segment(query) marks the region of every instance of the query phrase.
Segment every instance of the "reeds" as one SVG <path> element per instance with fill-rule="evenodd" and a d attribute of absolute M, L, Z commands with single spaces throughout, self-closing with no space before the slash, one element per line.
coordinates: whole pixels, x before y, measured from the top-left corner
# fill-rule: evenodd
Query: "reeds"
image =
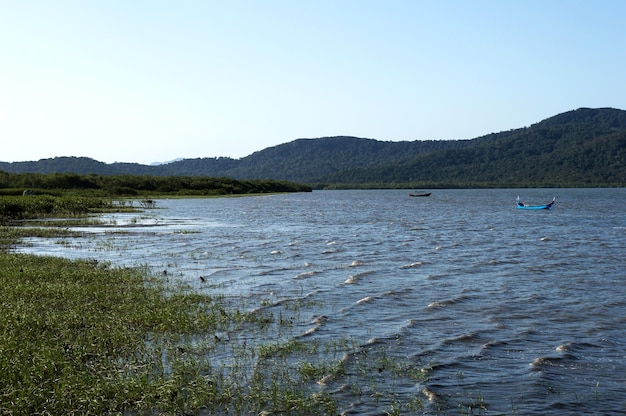
<path fill-rule="evenodd" d="M 0 196 L 0 224 L 13 224 L 17 221 L 27 219 L 47 217 L 78 217 L 86 215 L 90 213 L 112 211 L 132 211 L 133 207 L 126 207 L 126 204 L 117 203 L 111 199 L 98 197 L 69 195 L 62 196 L 44 195 L 26 195 L 24 196 Z"/>

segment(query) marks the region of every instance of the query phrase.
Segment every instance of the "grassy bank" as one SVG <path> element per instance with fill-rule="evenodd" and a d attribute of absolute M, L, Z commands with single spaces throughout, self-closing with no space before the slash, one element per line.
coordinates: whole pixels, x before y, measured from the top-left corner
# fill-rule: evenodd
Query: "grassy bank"
<path fill-rule="evenodd" d="M 254 350 L 239 346 L 226 361 L 206 359 L 210 354 L 232 348 L 217 335 L 246 331 L 260 335 L 273 318 L 262 314 L 249 314 L 225 308 L 220 299 L 186 291 L 184 287 L 151 276 L 144 270 L 109 267 L 92 260 L 76 261 L 47 257 L 0 253 L 0 313 L 4 317 L 0 322 L 0 407 L 10 414 L 94 414 L 136 412 L 179 414 L 185 412 L 223 413 L 242 414 L 246 412 L 298 410 L 296 413 L 333 414 L 335 404 L 325 396 L 307 394 L 299 381 L 287 374 L 277 377 L 265 372 L 260 361 L 294 346 L 289 342 L 260 350 Z M 256 372 L 250 372 L 251 356 L 259 365 Z"/>
<path fill-rule="evenodd" d="M 172 405 L 164 395 L 157 393 L 164 388 L 161 354 L 155 343 L 151 347 L 145 341 L 171 331 L 184 332 L 196 330 L 207 323 L 198 309 L 201 304 L 192 304 L 178 297 L 166 298 L 164 288 L 158 282 L 147 280 L 136 270 L 107 268 L 92 261 L 70 262 L 62 259 L 10 254 L 0 254 L 0 267 L 3 271 L 0 277 L 0 312 L 4 318 L 0 324 L 1 377 L 2 408 L 16 414 L 46 413 L 63 414 L 74 412 L 115 412 L 142 407 L 145 402 L 168 410 Z"/>
<path fill-rule="evenodd" d="M 132 208 L 116 202 L 109 198 L 82 196 L 63 196 L 41 195 L 35 195 L 31 196 L 0 196 L 0 224 L 11 224 L 21 220 L 27 219 L 53 217 L 83 217 L 91 213 L 98 213 L 114 211 L 131 210 Z"/>

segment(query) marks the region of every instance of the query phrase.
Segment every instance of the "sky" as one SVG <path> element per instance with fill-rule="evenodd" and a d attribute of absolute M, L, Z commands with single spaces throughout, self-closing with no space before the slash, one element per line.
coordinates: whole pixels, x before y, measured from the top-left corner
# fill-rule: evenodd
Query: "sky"
<path fill-rule="evenodd" d="M 146 164 L 182 158 L 223 157 L 239 158 L 295 139 L 346 135 L 388 141 L 470 139 L 491 133 L 528 126 L 554 115 L 582 107 L 611 107 L 626 110 L 626 0 L 553 0 L 195 0 L 182 1 L 142 0 L 30 0 L 26 1 L 0 0 L 0 161 L 11 162 L 66 156 L 89 157 L 106 163 L 131 162 Z"/>

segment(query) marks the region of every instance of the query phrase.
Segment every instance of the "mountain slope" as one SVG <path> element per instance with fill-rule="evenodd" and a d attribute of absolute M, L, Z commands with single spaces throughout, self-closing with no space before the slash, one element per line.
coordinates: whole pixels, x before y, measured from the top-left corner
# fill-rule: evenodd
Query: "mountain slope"
<path fill-rule="evenodd" d="M 459 184 L 473 183 L 524 186 L 530 183 L 556 186 L 626 184 L 626 112 L 612 109 L 579 109 L 550 118 L 526 128 L 487 135 L 470 141 L 465 146 L 419 155 L 406 163 L 371 169 L 348 170 L 318 178 L 318 182 L 327 183 L 350 182 L 354 183 L 393 182 L 413 182 Z"/>
<path fill-rule="evenodd" d="M 416 155 L 454 147 L 456 143 L 443 141 L 385 142 L 376 140 L 342 136 L 316 139 L 301 139 L 285 144 L 262 150 L 242 159 L 237 168 L 230 170 L 229 174 L 235 177 L 273 178 L 303 182 L 307 182 L 322 175 L 349 169 L 356 169 L 363 166 L 376 167 L 385 165 L 406 163 Z"/>

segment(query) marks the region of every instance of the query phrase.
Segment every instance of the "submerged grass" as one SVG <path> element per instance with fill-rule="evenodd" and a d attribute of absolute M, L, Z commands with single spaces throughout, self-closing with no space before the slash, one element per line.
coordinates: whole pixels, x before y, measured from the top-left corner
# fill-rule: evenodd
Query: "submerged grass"
<path fill-rule="evenodd" d="M 52 238 L 67 237 L 78 237 L 84 234 L 66 228 L 52 227 L 21 227 L 1 226 L 0 224 L 0 251 L 8 251 L 12 247 L 21 242 L 23 238 L 30 237 Z"/>
<path fill-rule="evenodd" d="M 324 395 L 308 394 L 289 374 L 255 370 L 255 365 L 263 358 L 251 347 L 233 345 L 228 348 L 217 334 L 231 333 L 242 327 L 259 332 L 271 317 L 247 314 L 236 310 L 226 310 L 220 299 L 188 291 L 182 286 L 168 284 L 139 269 L 117 268 L 91 260 L 78 261 L 21 254 L 0 253 L 0 351 L 0 407 L 10 414 L 127 413 L 139 412 L 175 414 L 189 412 L 242 414 L 249 411 L 291 411 L 318 414 L 334 413 L 334 402 Z M 227 348 L 237 349 L 226 360 L 221 353 Z"/>
<path fill-rule="evenodd" d="M 0 373 L 1 407 L 13 413 L 113 412 L 142 407 L 148 397 L 156 397 L 156 388 L 163 383 L 160 353 L 158 346 L 148 347 L 147 337 L 165 333 L 196 331 L 207 324 L 203 308 L 209 299 L 200 303 L 176 296 L 166 296 L 165 287 L 153 280 L 147 280 L 138 270 L 109 268 L 92 261 L 71 262 L 64 259 L 2 253 L 0 257 L 0 312 L 4 318 L 0 323 Z"/>

